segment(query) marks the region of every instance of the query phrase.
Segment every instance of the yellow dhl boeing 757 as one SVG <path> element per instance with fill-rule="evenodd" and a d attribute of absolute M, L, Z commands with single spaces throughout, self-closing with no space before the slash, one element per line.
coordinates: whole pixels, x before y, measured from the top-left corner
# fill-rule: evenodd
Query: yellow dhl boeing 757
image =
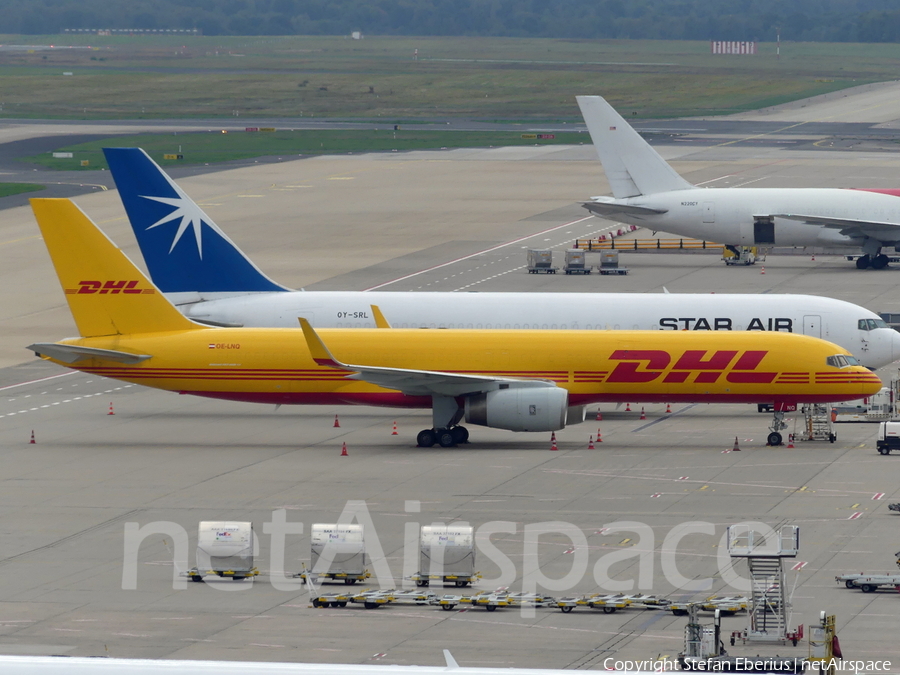
<path fill-rule="evenodd" d="M 221 328 L 199 325 L 184 317 L 71 201 L 63 199 L 32 199 L 32 205 L 81 337 L 29 345 L 39 356 L 74 369 L 165 390 L 222 399 L 277 404 L 354 404 L 433 409 L 433 428 L 418 433 L 420 446 L 451 446 L 469 438 L 460 421 L 516 431 L 551 431 L 584 419 L 584 405 L 600 402 L 772 403 L 777 411 L 768 441 L 780 444 L 784 413 L 803 403 L 848 401 L 878 392 L 882 382 L 836 344 L 807 336 L 779 332 L 466 330 L 378 329 L 314 329 L 301 317 L 301 328 Z"/>

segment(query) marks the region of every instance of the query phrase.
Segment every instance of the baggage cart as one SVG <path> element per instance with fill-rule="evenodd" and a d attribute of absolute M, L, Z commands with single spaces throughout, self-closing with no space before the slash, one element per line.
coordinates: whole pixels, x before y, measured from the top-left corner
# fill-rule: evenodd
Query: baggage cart
<path fill-rule="evenodd" d="M 552 251 L 548 249 L 527 249 L 527 268 L 529 273 L 534 274 L 542 273 L 555 274 L 558 268 L 552 266 Z"/>
<path fill-rule="evenodd" d="M 577 249 L 565 250 L 565 260 L 564 271 L 566 275 L 575 274 L 591 274 L 592 265 L 587 265 L 585 259 L 585 251 Z"/>

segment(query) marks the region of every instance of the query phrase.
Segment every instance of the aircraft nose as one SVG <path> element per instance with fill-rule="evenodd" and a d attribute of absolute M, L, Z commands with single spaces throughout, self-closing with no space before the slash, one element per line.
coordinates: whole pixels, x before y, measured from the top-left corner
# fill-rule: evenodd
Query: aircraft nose
<path fill-rule="evenodd" d="M 868 332 L 862 345 L 860 362 L 871 369 L 878 369 L 900 359 L 900 332 L 890 328 L 879 328 Z"/>
<path fill-rule="evenodd" d="M 889 340 L 891 347 L 891 362 L 897 361 L 900 357 L 900 332 L 899 332 L 889 327 L 890 335 Z"/>

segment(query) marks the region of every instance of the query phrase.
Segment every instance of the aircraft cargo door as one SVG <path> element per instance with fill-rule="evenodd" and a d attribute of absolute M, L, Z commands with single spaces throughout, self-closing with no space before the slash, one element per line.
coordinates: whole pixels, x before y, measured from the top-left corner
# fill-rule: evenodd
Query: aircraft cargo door
<path fill-rule="evenodd" d="M 803 318 L 803 334 L 818 338 L 822 338 L 821 329 L 821 317 L 817 315 L 805 315 Z"/>
<path fill-rule="evenodd" d="M 715 213 L 714 202 L 708 201 L 703 203 L 703 223 L 715 223 Z"/>

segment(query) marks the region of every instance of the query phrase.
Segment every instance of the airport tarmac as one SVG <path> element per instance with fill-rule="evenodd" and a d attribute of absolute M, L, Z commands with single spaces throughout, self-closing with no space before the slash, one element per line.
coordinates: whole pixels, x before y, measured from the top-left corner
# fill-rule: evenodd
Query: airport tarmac
<path fill-rule="evenodd" d="M 29 357 L 24 345 L 74 334 L 73 324 L 29 210 L 11 208 L 1 214 L 0 279 L 7 290 L 0 298 L 0 447 L 4 455 L 0 518 L 5 544 L 0 560 L 0 653 L 442 665 L 441 649 L 449 648 L 461 665 L 604 669 L 612 660 L 671 658 L 682 648 L 685 618 L 649 609 L 607 614 L 580 608 L 567 615 L 551 609 L 446 612 L 428 607 L 313 609 L 302 584 L 279 576 L 309 559 L 309 525 L 336 520 L 352 500 L 363 502 L 391 578 L 381 584 L 403 585 L 405 527 L 458 520 L 499 531 L 490 540 L 517 570 L 515 581 L 501 580 L 498 562 L 481 553 L 479 589 L 522 589 L 527 538 L 541 523 L 555 523 L 536 545 L 540 573 L 563 582 L 550 595 L 588 594 L 633 581 L 633 591 L 681 599 L 740 594 L 732 576 L 746 574 L 746 564 L 720 560 L 726 526 L 745 521 L 801 526 L 799 556 L 787 562 L 795 626 L 816 624 L 820 610 L 835 615 L 845 658 L 891 660 L 900 673 L 900 649 L 893 638 L 900 609 L 895 591 L 866 594 L 834 584 L 835 574 L 894 569 L 896 521 L 886 506 L 900 497 L 891 465 L 900 459 L 875 453 L 875 425 L 841 424 L 836 443 L 798 442 L 796 449 L 764 447 L 768 418 L 749 406 L 647 405 L 645 421 L 637 408 L 602 406 L 603 419 L 564 429 L 554 453 L 548 434 L 522 434 L 472 427 L 472 444 L 457 449 L 416 449 L 415 434 L 431 422 L 428 412 L 344 407 L 266 407 L 177 396 L 67 371 Z M 182 179 L 180 183 L 269 276 L 288 286 L 312 289 L 585 292 L 585 313 L 604 291 L 769 293 L 807 293 L 833 296 L 879 311 L 900 311 L 894 292 L 899 270 L 859 271 L 839 255 L 780 253 L 753 267 L 726 267 L 715 254 L 621 254 L 628 276 L 532 276 L 525 272 L 525 248 L 565 249 L 576 238 L 595 237 L 618 226 L 586 215 L 578 201 L 608 191 L 591 146 L 467 150 L 318 158 L 241 168 Z M 689 181 L 710 186 L 895 187 L 900 162 L 894 154 L 725 143 L 703 147 L 674 144 L 659 149 Z M 173 551 L 182 530 L 193 545 L 200 520 L 252 520 L 260 540 L 259 579 L 173 586 Z M 115 191 L 78 196 L 75 200 L 135 261 L 141 259 Z M 747 626 L 746 614 L 722 619 L 726 645 L 733 655 L 807 655 L 806 646 L 728 645 L 728 635 Z M 287 536 L 284 563 L 273 558 L 272 539 L 265 525 L 280 508 L 306 532 Z M 144 538 L 135 565 L 124 554 L 129 523 L 168 530 Z M 588 451 L 588 439 L 600 431 L 603 441 Z M 683 588 L 709 578 L 710 590 Z"/>

